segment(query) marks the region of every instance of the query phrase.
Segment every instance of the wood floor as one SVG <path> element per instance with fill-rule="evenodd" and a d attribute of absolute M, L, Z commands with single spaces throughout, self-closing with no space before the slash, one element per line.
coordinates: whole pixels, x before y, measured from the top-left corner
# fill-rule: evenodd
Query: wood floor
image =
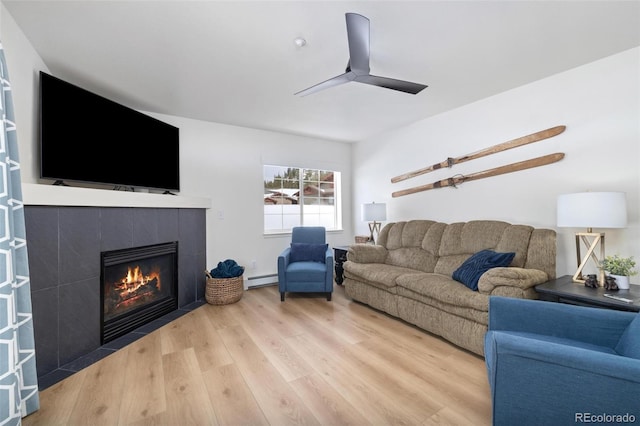
<path fill-rule="evenodd" d="M 488 383 L 483 359 L 416 328 L 347 298 L 342 287 L 336 286 L 331 303 L 324 296 L 290 295 L 282 303 L 276 286 L 248 290 L 238 303 L 222 306 L 204 305 L 81 371 L 41 392 L 41 410 L 23 419 L 23 425 L 300 425 L 491 425 L 491 407 Z"/>

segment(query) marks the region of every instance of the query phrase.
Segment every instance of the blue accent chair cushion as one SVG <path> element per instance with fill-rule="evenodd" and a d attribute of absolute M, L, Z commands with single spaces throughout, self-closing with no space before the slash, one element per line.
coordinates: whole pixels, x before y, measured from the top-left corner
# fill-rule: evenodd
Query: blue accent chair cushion
<path fill-rule="evenodd" d="M 515 252 L 501 253 L 490 250 L 483 250 L 474 254 L 468 259 L 457 269 L 452 274 L 453 279 L 462 283 L 472 290 L 478 291 L 478 282 L 482 274 L 492 268 L 509 266 L 515 256 Z"/>
<path fill-rule="evenodd" d="M 491 393 L 493 425 L 558 425 L 594 423 L 595 416 L 612 416 L 598 424 L 624 423 L 621 418 L 640 420 L 640 362 L 638 350 L 640 346 L 640 313 L 595 308 L 543 301 L 491 296 L 489 300 L 489 323 L 484 344 L 485 360 Z"/>
<path fill-rule="evenodd" d="M 290 262 L 297 262 L 306 261 L 324 263 L 325 261 L 325 255 L 328 248 L 328 244 L 299 243 L 291 243 L 291 253 Z"/>

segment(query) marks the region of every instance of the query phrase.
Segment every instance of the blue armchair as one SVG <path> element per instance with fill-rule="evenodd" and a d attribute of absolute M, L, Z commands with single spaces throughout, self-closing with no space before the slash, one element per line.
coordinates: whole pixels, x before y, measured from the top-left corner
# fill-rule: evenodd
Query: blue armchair
<path fill-rule="evenodd" d="M 324 293 L 330 302 L 333 290 L 333 254 L 326 241 L 326 231 L 324 227 L 293 227 L 291 245 L 285 249 L 278 257 L 278 276 L 281 301 L 285 301 L 285 292 L 291 292 Z"/>
<path fill-rule="evenodd" d="M 491 392 L 494 425 L 562 425 L 584 423 L 640 423 L 640 314 L 557 303 L 492 296 L 489 301 L 489 326 L 485 338 L 485 358 Z"/>

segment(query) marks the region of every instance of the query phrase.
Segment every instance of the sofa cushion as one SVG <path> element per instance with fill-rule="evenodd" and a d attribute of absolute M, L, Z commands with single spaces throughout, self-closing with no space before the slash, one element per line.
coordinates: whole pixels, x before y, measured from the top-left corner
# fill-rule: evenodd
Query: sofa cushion
<path fill-rule="evenodd" d="M 387 245 L 387 249 L 392 249 L 412 247 L 421 247 L 426 233 L 431 226 L 437 222 L 432 221 L 423 220 L 415 220 L 413 221 L 401 222 L 400 228 L 397 230 L 390 231 L 389 238 Z"/>
<path fill-rule="evenodd" d="M 403 232 L 406 222 L 396 222 L 390 226 L 386 227 L 384 235 L 380 235 L 377 244 L 380 244 L 387 248 L 387 250 L 391 250 L 403 247 Z"/>
<path fill-rule="evenodd" d="M 500 253 L 489 250 L 481 250 L 473 255 L 468 259 L 457 269 L 453 273 L 452 278 L 462 283 L 472 290 L 478 291 L 478 281 L 483 274 L 492 268 L 509 266 L 515 255 L 515 252 L 504 253 Z"/>
<path fill-rule="evenodd" d="M 444 231 L 439 249 L 439 255 L 444 256 L 460 254 L 472 254 L 484 249 L 494 249 L 500 241 L 505 230 L 511 225 L 509 223 L 498 221 L 483 220 L 479 221 L 471 221 L 463 223 L 453 223 L 448 225 Z"/>
<path fill-rule="evenodd" d="M 406 297 L 425 303 L 433 305 L 457 315 L 466 316 L 460 311 L 467 311 L 476 319 L 476 314 L 483 313 L 484 322 L 486 325 L 486 315 L 488 311 L 488 295 L 470 291 L 466 286 L 445 275 L 428 273 L 414 273 L 412 274 L 404 274 L 398 277 L 396 281 L 398 285 L 398 293 Z"/>
<path fill-rule="evenodd" d="M 620 355 L 631 358 L 640 359 L 640 312 L 629 325 L 626 329 L 615 348 L 616 352 Z"/>
<path fill-rule="evenodd" d="M 456 269 L 471 255 L 482 250 L 488 249 L 500 252 L 514 252 L 515 254 L 510 266 L 524 267 L 529 255 L 528 250 L 530 238 L 534 228 L 523 225 L 512 225 L 503 221 L 481 220 L 462 223 L 455 223 L 447 225 L 442 236 L 438 254 L 438 260 L 433 272 L 439 273 L 451 276 Z"/>
<path fill-rule="evenodd" d="M 416 273 L 416 271 L 411 269 L 391 265 L 370 263 L 368 264 L 362 264 L 348 261 L 343 264 L 345 277 L 354 280 L 363 282 L 388 291 L 394 294 L 396 293 L 396 279 L 401 275 Z"/>
<path fill-rule="evenodd" d="M 290 262 L 298 262 L 307 261 L 324 263 L 326 252 L 328 248 L 328 244 L 293 243 L 291 243 Z"/>
<path fill-rule="evenodd" d="M 511 225 L 505 229 L 498 244 L 494 247 L 492 249 L 498 252 L 514 252 L 515 254 L 510 266 L 519 267 L 524 267 L 528 257 L 529 242 L 534 228 L 526 225 Z"/>
<path fill-rule="evenodd" d="M 412 269 L 423 272 L 433 272 L 437 259 L 433 254 L 418 247 L 405 247 L 391 250 L 388 250 L 388 254 L 385 263 L 391 265 Z"/>

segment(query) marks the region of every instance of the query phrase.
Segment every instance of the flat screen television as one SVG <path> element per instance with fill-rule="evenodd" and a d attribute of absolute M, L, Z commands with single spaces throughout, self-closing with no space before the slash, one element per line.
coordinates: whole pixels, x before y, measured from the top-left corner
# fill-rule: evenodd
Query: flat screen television
<path fill-rule="evenodd" d="M 179 128 L 110 100 L 46 73 L 40 72 L 39 112 L 40 116 L 40 179 L 55 179 L 59 183 L 71 181 L 110 185 L 127 189 L 140 188 L 176 191 L 180 190 L 179 147 Z"/>

